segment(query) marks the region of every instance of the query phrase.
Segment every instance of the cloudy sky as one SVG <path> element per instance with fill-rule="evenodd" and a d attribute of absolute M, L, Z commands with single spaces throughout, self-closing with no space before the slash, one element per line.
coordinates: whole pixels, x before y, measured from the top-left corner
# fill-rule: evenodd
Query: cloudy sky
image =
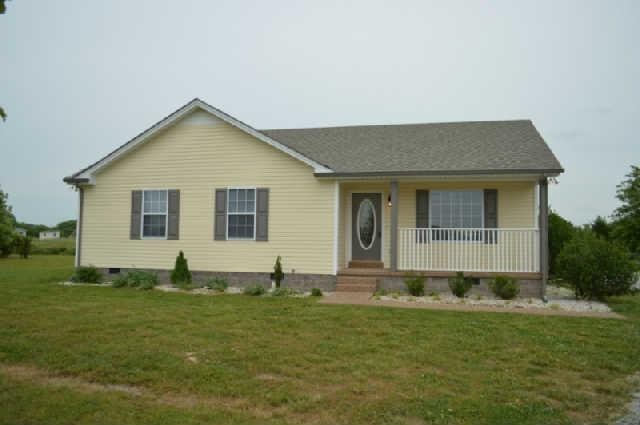
<path fill-rule="evenodd" d="M 398 1 L 161 1 L 157 0 L 63 1 L 10 0 L 6 15 L 0 15 L 0 103 L 9 114 L 6 123 L 0 123 L 0 185 L 7 193 L 20 221 L 53 224 L 76 215 L 76 194 L 62 183 L 63 177 L 97 159 L 196 96 L 257 128 L 268 128 L 531 118 L 567 171 L 550 191 L 551 206 L 578 224 L 588 222 L 598 215 L 609 215 L 616 206 L 615 189 L 633 163 L 640 164 L 640 1 L 517 1 L 456 2 Z"/>

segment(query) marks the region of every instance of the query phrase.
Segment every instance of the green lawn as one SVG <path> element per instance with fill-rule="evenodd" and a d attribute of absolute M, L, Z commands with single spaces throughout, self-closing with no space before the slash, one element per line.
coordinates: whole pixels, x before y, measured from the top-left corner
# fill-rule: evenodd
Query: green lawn
<path fill-rule="evenodd" d="M 45 240 L 33 239 L 32 246 L 32 252 L 35 254 L 53 254 L 74 255 L 75 251 L 75 238 L 63 238 L 61 239 L 49 239 Z"/>
<path fill-rule="evenodd" d="M 613 304 L 628 320 L 540 316 L 321 305 L 312 299 L 258 298 L 236 295 L 208 297 L 182 294 L 94 287 L 66 287 L 52 283 L 69 277 L 72 267 L 72 256 L 37 256 L 27 260 L 16 259 L 0 260 L 0 423 L 23 424 L 69 424 L 80 423 L 149 424 L 244 423 L 267 424 L 292 423 L 349 424 L 537 424 L 608 423 L 623 411 L 633 389 L 628 377 L 640 370 L 640 300 L 636 297 L 619 298 Z M 94 384 L 130 385 L 135 395 Z"/>

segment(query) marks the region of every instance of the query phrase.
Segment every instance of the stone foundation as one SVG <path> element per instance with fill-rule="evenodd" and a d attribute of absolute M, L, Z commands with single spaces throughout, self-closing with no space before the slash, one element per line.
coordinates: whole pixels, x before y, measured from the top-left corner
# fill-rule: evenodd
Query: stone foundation
<path fill-rule="evenodd" d="M 246 272 L 221 272 L 199 271 L 192 271 L 192 280 L 194 285 L 199 286 L 203 286 L 207 281 L 216 277 L 226 279 L 230 286 L 242 288 L 253 285 L 259 284 L 267 288 L 271 288 L 271 282 L 270 273 Z M 281 283 L 281 287 L 292 288 L 299 290 L 307 291 L 313 288 L 318 288 L 324 291 L 334 291 L 336 284 L 336 275 L 290 273 L 285 275 L 285 279 Z M 131 270 L 141 270 L 158 274 L 159 284 L 170 284 L 170 276 L 171 270 L 147 269 L 133 269 L 121 268 L 119 273 L 125 273 Z M 117 274 L 110 274 L 108 269 L 101 269 L 105 277 L 105 280 L 112 280 Z"/>
<path fill-rule="evenodd" d="M 542 280 L 519 279 L 520 289 L 519 298 L 542 298 Z M 406 292 L 406 287 L 404 283 L 404 277 L 398 276 L 384 276 L 379 278 L 378 283 L 378 288 L 390 291 Z M 437 293 L 451 293 L 448 284 L 448 279 L 439 277 L 425 277 L 425 294 L 427 295 L 432 292 Z M 476 295 L 489 296 L 494 296 L 487 284 L 492 279 L 486 278 L 479 278 L 479 284 L 474 284 L 469 292 L 470 296 Z"/>

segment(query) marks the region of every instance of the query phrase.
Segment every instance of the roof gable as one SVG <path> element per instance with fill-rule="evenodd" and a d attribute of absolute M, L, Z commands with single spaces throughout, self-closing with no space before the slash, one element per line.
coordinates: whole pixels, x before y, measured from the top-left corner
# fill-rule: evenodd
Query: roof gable
<path fill-rule="evenodd" d="M 262 133 L 243 122 L 208 104 L 200 99 L 196 98 L 144 131 L 96 162 L 64 179 L 65 182 L 72 184 L 93 184 L 95 175 L 98 171 L 132 151 L 161 131 L 166 129 L 198 109 L 205 111 L 220 120 L 235 127 L 261 141 L 312 167 L 315 173 L 329 173 L 333 171 L 324 165 L 298 152 L 294 149 L 281 143 Z"/>

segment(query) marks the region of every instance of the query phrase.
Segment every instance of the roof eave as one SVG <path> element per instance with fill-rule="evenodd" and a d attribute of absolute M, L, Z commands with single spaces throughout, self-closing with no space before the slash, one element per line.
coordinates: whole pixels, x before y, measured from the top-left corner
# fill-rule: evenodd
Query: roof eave
<path fill-rule="evenodd" d="M 73 185 L 84 184 L 88 184 L 92 181 L 91 180 L 90 178 L 78 177 L 71 175 L 73 176 L 68 176 L 63 178 L 63 181 L 68 184 Z"/>
<path fill-rule="evenodd" d="M 561 168 L 555 169 L 529 169 L 507 170 L 444 170 L 402 171 L 384 171 L 362 172 L 336 172 L 314 173 L 315 177 L 330 178 L 356 178 L 379 177 L 429 177 L 452 176 L 479 176 L 502 175 L 538 175 L 542 177 L 556 177 L 565 171 Z"/>

